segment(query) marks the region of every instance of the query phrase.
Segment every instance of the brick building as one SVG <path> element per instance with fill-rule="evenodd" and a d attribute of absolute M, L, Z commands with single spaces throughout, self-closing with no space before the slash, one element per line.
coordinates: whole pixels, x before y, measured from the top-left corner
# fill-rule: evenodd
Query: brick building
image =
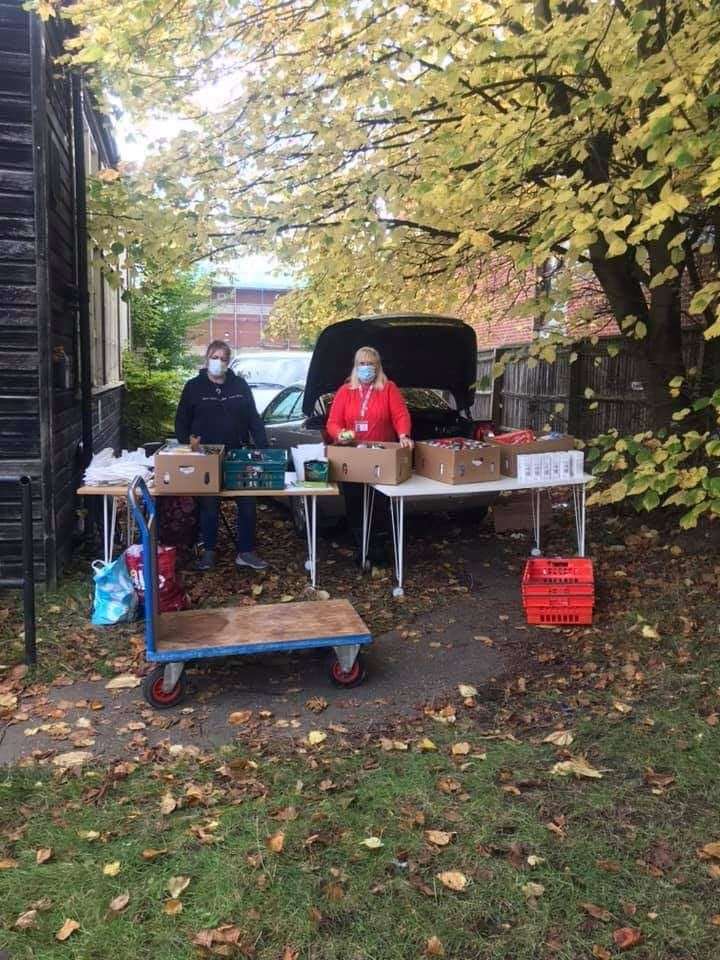
<path fill-rule="evenodd" d="M 277 286 L 237 286 L 229 285 L 213 285 L 212 290 L 213 316 L 193 331 L 192 342 L 193 353 L 202 354 L 210 340 L 218 339 L 227 342 L 233 352 L 245 349 L 293 349 L 300 345 L 291 339 L 279 339 L 270 337 L 266 331 L 274 303 L 290 288 Z"/>

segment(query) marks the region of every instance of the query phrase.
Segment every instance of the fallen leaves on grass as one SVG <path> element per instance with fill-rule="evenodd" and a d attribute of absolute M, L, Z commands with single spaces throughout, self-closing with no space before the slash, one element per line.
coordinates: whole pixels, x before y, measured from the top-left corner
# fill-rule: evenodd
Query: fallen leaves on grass
<path fill-rule="evenodd" d="M 600 945 L 594 944 L 592 950 L 592 956 L 598 960 L 611 960 L 612 955 L 606 948 Z"/>
<path fill-rule="evenodd" d="M 130 896 L 129 891 L 119 895 L 112 900 L 109 905 L 109 910 L 112 912 L 118 913 L 124 910 L 127 906 L 129 902 Z"/>
<path fill-rule="evenodd" d="M 35 926 L 38 913 L 37 909 L 31 909 L 19 915 L 14 925 L 18 929 L 24 930 L 25 929 L 29 929 Z"/>
<path fill-rule="evenodd" d="M 237 926 L 230 924 L 223 924 L 216 928 L 200 930 L 192 939 L 192 944 L 213 954 L 221 956 L 231 956 L 233 951 L 229 948 L 238 947 L 243 933 Z"/>
<path fill-rule="evenodd" d="M 177 808 L 178 802 L 169 792 L 164 794 L 160 802 L 160 813 L 163 815 L 168 815 L 174 811 Z"/>
<path fill-rule="evenodd" d="M 103 869 L 103 873 L 105 876 L 116 877 L 120 872 L 121 866 L 120 861 L 114 861 L 104 865 Z"/>
<path fill-rule="evenodd" d="M 545 891 L 545 887 L 542 884 L 534 882 L 528 882 L 521 887 L 524 896 L 529 899 L 531 898 L 536 899 L 543 895 Z"/>
<path fill-rule="evenodd" d="M 471 698 L 477 696 L 478 692 L 477 688 L 472 685 L 468 684 L 462 684 L 462 683 L 458 685 L 458 689 L 461 696 L 465 699 Z"/>
<path fill-rule="evenodd" d="M 437 782 L 437 789 L 446 794 L 453 794 L 459 792 L 462 788 L 462 784 L 454 778 L 450 777 L 440 777 Z"/>
<path fill-rule="evenodd" d="M 449 845 L 452 841 L 456 833 L 437 830 L 425 830 L 425 837 L 430 844 L 439 847 L 443 847 Z"/>
<path fill-rule="evenodd" d="M 581 903 L 582 908 L 587 914 L 595 919 L 605 922 L 609 922 L 611 919 L 611 913 L 606 909 L 590 902 Z"/>
<path fill-rule="evenodd" d="M 283 851 L 285 839 L 285 835 L 283 831 L 279 831 L 266 839 L 266 845 L 271 852 L 278 854 Z"/>
<path fill-rule="evenodd" d="M 720 859 L 720 840 L 715 842 L 711 842 L 703 846 L 702 850 L 704 854 L 711 858 Z"/>
<path fill-rule="evenodd" d="M 85 750 L 71 751 L 56 755 L 52 761 L 55 766 L 66 768 L 81 766 L 92 760 L 92 752 Z"/>
<path fill-rule="evenodd" d="M 469 754 L 471 749 L 469 742 L 459 742 L 453 744 L 451 748 L 451 752 L 453 756 L 465 756 Z"/>
<path fill-rule="evenodd" d="M 408 750 L 408 743 L 403 741 L 387 739 L 388 738 L 381 738 L 379 742 L 382 750 L 386 752 L 395 751 L 403 752 Z"/>
<path fill-rule="evenodd" d="M 308 733 L 307 740 L 308 745 L 314 746 L 318 745 L 322 743 L 327 739 L 327 735 L 324 731 L 313 730 Z"/>
<path fill-rule="evenodd" d="M 444 871 L 436 875 L 441 884 L 445 887 L 455 892 L 461 892 L 465 890 L 468 884 L 468 879 L 462 872 L 456 871 Z"/>
<path fill-rule="evenodd" d="M 246 710 L 234 711 L 228 717 L 228 723 L 232 725 L 244 725 L 251 719 L 253 711 L 249 709 L 244 709 Z"/>
<path fill-rule="evenodd" d="M 11 693 L 0 693 L 0 715 L 4 715 L 6 713 L 11 713 L 17 706 L 18 701 L 16 695 Z"/>
<path fill-rule="evenodd" d="M 152 861 L 163 854 L 167 853 L 167 849 L 157 849 L 150 848 L 143 850 L 141 855 L 144 860 L 148 861 Z"/>
<path fill-rule="evenodd" d="M 110 690 L 132 689 L 139 686 L 141 682 L 141 678 L 131 674 L 123 674 L 113 678 L 105 685 L 105 689 Z"/>
<path fill-rule="evenodd" d="M 437 936 L 432 936 L 426 941 L 425 954 L 430 957 L 445 957 L 445 952 L 443 944 Z"/>
<path fill-rule="evenodd" d="M 163 905 L 163 912 L 169 916 L 175 916 L 182 912 L 183 908 L 183 905 L 181 900 L 177 898 L 172 898 L 165 901 Z"/>
<path fill-rule="evenodd" d="M 306 709 L 316 714 L 321 713 L 328 708 L 329 704 L 325 698 L 319 696 L 315 696 L 307 700 L 305 704 Z"/>
<path fill-rule="evenodd" d="M 556 730 L 547 735 L 544 739 L 543 742 L 552 744 L 559 747 L 566 747 L 571 745 L 574 740 L 574 736 L 570 731 L 560 730 Z"/>
<path fill-rule="evenodd" d="M 52 848 L 39 848 L 36 852 L 36 864 L 40 865 L 47 862 L 52 858 L 53 854 Z"/>
<path fill-rule="evenodd" d="M 640 930 L 636 928 L 626 927 L 622 927 L 613 931 L 613 940 L 616 946 L 621 950 L 628 950 L 639 944 L 642 938 L 642 934 Z"/>
<path fill-rule="evenodd" d="M 426 737 L 419 741 L 418 746 L 421 752 L 429 752 L 436 751 L 437 747 L 435 743 L 429 738 Z"/>
<path fill-rule="evenodd" d="M 364 839 L 359 843 L 367 848 L 373 850 L 378 849 L 384 846 L 383 841 L 379 837 L 375 836 L 371 836 Z"/>
<path fill-rule="evenodd" d="M 0 858 L 0 870 L 4 870 L 16 868 L 18 865 L 18 861 L 14 859 L 10 858 Z"/>
<path fill-rule="evenodd" d="M 180 895 L 190 884 L 190 878 L 186 876 L 172 876 L 168 882 L 166 888 L 173 899 L 177 899 Z"/>
<path fill-rule="evenodd" d="M 62 926 L 55 936 L 58 941 L 65 941 L 76 931 L 80 928 L 80 924 L 76 921 L 72 919 L 66 919 Z"/>
<path fill-rule="evenodd" d="M 602 779 L 602 773 L 590 765 L 584 757 L 577 757 L 566 761 L 562 761 L 555 764 L 552 769 L 552 773 L 561 776 L 573 776 L 577 778 Z"/>

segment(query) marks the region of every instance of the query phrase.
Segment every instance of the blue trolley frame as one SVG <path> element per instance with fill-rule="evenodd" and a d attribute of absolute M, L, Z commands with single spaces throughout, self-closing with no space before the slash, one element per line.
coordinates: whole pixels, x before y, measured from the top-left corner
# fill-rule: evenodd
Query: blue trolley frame
<path fill-rule="evenodd" d="M 156 622 L 160 615 L 157 585 L 157 513 L 156 504 L 143 480 L 137 476 L 128 487 L 128 504 L 138 528 L 142 544 L 144 589 L 145 595 L 145 634 L 146 660 L 165 665 L 163 688 L 170 691 L 177 685 L 186 662 L 209 658 L 263 654 L 317 648 L 333 648 L 342 671 L 348 674 L 352 671 L 361 648 L 372 643 L 372 635 L 368 633 L 317 636 L 298 640 L 216 646 L 208 645 L 163 651 L 157 649 Z M 187 611 L 189 617 L 196 611 Z M 172 616 L 185 616 L 181 613 Z"/>

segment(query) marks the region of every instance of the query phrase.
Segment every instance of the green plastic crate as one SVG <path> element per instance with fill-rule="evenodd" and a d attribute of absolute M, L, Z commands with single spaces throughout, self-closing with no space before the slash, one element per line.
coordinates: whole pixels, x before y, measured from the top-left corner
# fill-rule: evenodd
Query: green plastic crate
<path fill-rule="evenodd" d="M 223 462 L 223 488 L 230 490 L 251 489 L 274 490 L 283 490 L 285 485 L 286 455 L 284 450 L 268 449 L 239 449 L 228 451 Z"/>

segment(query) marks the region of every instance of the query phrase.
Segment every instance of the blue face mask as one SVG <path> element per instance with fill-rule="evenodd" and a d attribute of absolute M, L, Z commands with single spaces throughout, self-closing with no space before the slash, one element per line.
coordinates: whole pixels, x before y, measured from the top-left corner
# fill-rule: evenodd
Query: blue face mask
<path fill-rule="evenodd" d="M 375 364 L 359 364 L 357 368 L 357 376 L 361 383 L 371 383 L 375 378 L 376 375 Z"/>

